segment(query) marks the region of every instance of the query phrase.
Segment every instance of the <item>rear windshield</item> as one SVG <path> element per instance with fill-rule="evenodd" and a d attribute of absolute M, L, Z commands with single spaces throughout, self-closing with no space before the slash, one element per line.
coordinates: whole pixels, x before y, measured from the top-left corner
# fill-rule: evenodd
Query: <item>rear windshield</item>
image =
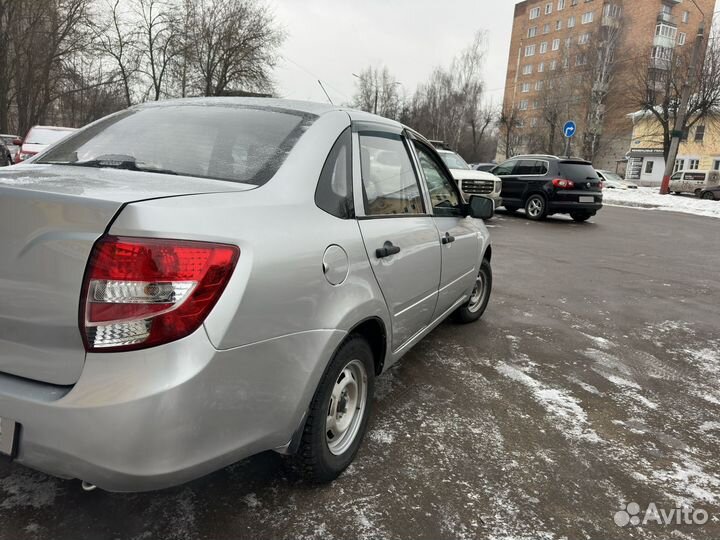
<path fill-rule="evenodd" d="M 181 104 L 150 107 L 127 110 L 97 122 L 43 156 L 39 163 L 87 164 L 97 160 L 115 160 L 126 163 L 136 163 L 138 168 L 191 176 L 259 185 L 268 181 L 280 167 L 300 137 L 317 116 L 279 109 L 217 105 L 193 105 Z"/>
<path fill-rule="evenodd" d="M 559 162 L 559 174 L 562 178 L 575 181 L 598 180 L 599 178 L 596 173 L 594 168 L 590 164 L 581 162 Z"/>
<path fill-rule="evenodd" d="M 74 130 L 58 130 L 54 129 L 32 128 L 28 133 L 24 141 L 25 144 L 29 144 L 50 145 L 66 137 L 70 134 L 74 132 Z"/>
<path fill-rule="evenodd" d="M 461 170 L 470 169 L 469 165 L 458 155 L 454 153 L 446 152 L 440 152 L 439 154 L 446 165 L 450 169 L 459 169 Z"/>

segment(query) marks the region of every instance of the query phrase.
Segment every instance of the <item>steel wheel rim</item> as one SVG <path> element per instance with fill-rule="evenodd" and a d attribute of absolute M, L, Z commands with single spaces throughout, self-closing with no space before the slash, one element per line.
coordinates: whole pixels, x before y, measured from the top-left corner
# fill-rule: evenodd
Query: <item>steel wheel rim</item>
<path fill-rule="evenodd" d="M 333 387 L 326 417 L 326 443 L 330 452 L 334 455 L 343 455 L 353 443 L 360 429 L 367 403 L 367 374 L 364 364 L 358 360 L 351 360 L 340 372 Z"/>
<path fill-rule="evenodd" d="M 472 314 L 478 311 L 482 305 L 486 294 L 485 277 L 482 271 L 478 274 L 467 308 Z"/>
<path fill-rule="evenodd" d="M 538 198 L 532 198 L 528 203 L 528 212 L 530 216 L 535 217 L 539 216 L 542 213 L 543 205 L 542 201 Z"/>

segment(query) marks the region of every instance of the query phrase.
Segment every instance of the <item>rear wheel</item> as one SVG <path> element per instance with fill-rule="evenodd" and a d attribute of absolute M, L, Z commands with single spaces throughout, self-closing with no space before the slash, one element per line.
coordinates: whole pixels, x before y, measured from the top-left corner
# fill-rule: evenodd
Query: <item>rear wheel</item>
<path fill-rule="evenodd" d="M 592 215 L 591 213 L 587 212 L 575 211 L 577 212 L 571 212 L 570 215 L 573 220 L 577 222 L 584 222 L 588 220 Z"/>
<path fill-rule="evenodd" d="M 312 401 L 298 452 L 293 458 L 296 470 L 307 480 L 317 483 L 328 482 L 338 477 L 354 459 L 365 433 L 370 412 L 374 388 L 374 364 L 372 351 L 366 340 L 358 336 L 351 336 L 337 350 L 320 382 Z"/>
<path fill-rule="evenodd" d="M 547 203 L 545 197 L 538 194 L 533 194 L 527 200 L 525 206 L 525 211 L 528 218 L 534 220 L 541 220 L 547 218 Z"/>
<path fill-rule="evenodd" d="M 492 271 L 490 263 L 487 259 L 483 259 L 471 296 L 467 303 L 460 307 L 453 313 L 453 317 L 457 322 L 464 323 L 469 323 L 478 320 L 483 314 L 488 304 L 492 288 Z"/>
<path fill-rule="evenodd" d="M 702 191 L 701 189 L 697 189 L 694 191 L 694 195 L 699 198 L 701 195 Z"/>
<path fill-rule="evenodd" d="M 710 200 L 714 200 L 715 198 L 712 192 L 708 191 L 709 192 L 705 192 L 702 196 L 703 199 Z"/>

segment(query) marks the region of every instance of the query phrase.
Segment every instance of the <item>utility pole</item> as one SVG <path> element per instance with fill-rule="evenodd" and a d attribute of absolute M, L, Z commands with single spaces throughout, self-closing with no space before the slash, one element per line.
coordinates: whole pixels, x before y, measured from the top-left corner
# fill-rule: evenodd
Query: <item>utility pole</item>
<path fill-rule="evenodd" d="M 377 114 L 378 103 L 379 93 L 379 86 L 376 80 L 375 82 L 375 87 L 374 106 L 374 114 Z"/>
<path fill-rule="evenodd" d="M 702 54 L 705 35 L 705 19 L 703 15 L 695 42 L 691 60 L 690 70 L 687 77 L 684 79 L 681 94 L 681 101 L 676 115 L 676 119 L 666 164 L 665 171 L 661 185 L 660 194 L 666 195 L 669 194 L 669 184 L 678 152 L 683 128 L 685 126 L 688 107 L 693 85 L 696 81 L 698 74 L 698 66 Z"/>

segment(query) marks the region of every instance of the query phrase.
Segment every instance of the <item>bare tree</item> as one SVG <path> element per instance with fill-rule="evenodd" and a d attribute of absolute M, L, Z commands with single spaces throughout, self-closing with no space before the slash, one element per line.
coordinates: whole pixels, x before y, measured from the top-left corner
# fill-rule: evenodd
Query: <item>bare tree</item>
<path fill-rule="evenodd" d="M 692 81 L 692 91 L 683 132 L 687 132 L 692 127 L 714 113 L 720 112 L 720 42 L 717 33 L 710 40 L 704 59 L 698 73 L 690 73 L 690 65 L 691 45 L 680 48 L 655 48 L 646 52 L 648 60 L 639 64 L 635 78 L 627 87 L 628 98 L 638 110 L 644 112 L 654 118 L 658 127 L 658 139 L 662 142 L 665 158 L 667 159 L 678 110 L 683 82 L 687 80 Z"/>
<path fill-rule="evenodd" d="M 517 107 L 505 107 L 501 112 L 498 123 L 501 129 L 502 137 L 499 150 L 504 153 L 505 158 L 508 159 L 512 157 L 517 153 L 516 149 L 521 141 L 518 132 L 520 125 L 519 119 L 520 113 Z"/>
<path fill-rule="evenodd" d="M 120 0 L 115 0 L 108 3 L 108 13 L 105 19 L 93 24 L 95 46 L 100 54 L 108 57 L 117 68 L 119 77 L 122 83 L 126 106 L 131 106 L 133 102 L 132 94 L 136 75 L 140 68 L 140 58 L 141 54 L 138 45 L 138 31 L 129 23 L 127 10 L 123 10 Z"/>
<path fill-rule="evenodd" d="M 192 58 L 197 75 L 196 85 L 203 95 L 214 96 L 241 87 L 247 90 L 266 90 L 272 87 L 270 73 L 276 62 L 276 51 L 284 39 L 284 34 L 275 26 L 273 17 L 268 8 L 252 0 L 192 0 L 193 21 L 191 26 Z"/>
<path fill-rule="evenodd" d="M 137 46 L 140 52 L 142 60 L 140 70 L 150 82 L 149 97 L 157 102 L 162 96 L 169 68 L 175 56 L 179 54 L 178 39 L 179 21 L 173 5 L 163 0 L 136 0 L 137 4 L 136 9 L 140 23 Z"/>
<path fill-rule="evenodd" d="M 361 110 L 378 114 L 385 117 L 394 119 L 399 117 L 402 108 L 400 95 L 398 89 L 399 83 L 386 67 L 380 68 L 369 66 L 357 76 L 356 91 L 353 102 L 353 106 Z"/>

